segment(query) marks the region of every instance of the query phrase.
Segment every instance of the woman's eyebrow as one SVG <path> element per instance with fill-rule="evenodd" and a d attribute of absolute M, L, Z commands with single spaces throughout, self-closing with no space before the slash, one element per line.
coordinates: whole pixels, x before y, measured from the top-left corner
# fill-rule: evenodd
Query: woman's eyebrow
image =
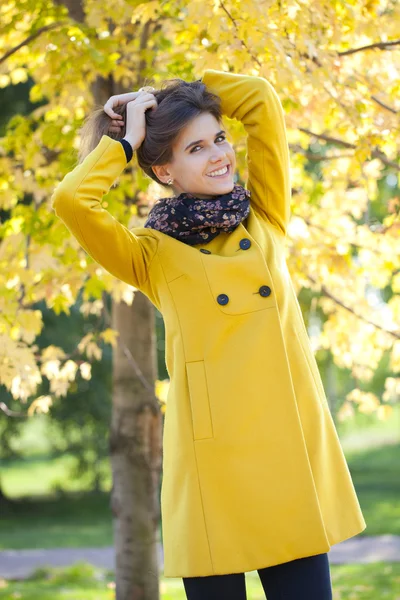
<path fill-rule="evenodd" d="M 204 141 L 205 140 L 197 140 L 192 142 L 186 146 L 185 151 L 189 149 L 189 148 L 198 144 Z M 214 137 L 218 137 L 220 135 L 224 133 L 227 133 L 223 130 L 222 130 L 218 132 L 217 133 Z"/>

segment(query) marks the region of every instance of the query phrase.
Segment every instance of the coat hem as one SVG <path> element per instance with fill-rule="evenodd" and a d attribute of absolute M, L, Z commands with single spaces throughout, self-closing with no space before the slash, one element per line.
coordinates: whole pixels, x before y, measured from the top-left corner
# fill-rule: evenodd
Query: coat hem
<path fill-rule="evenodd" d="M 207 577 L 206 576 L 231 574 L 240 573 L 246 573 L 263 569 L 271 566 L 275 566 L 296 560 L 301 558 L 305 558 L 311 556 L 315 556 L 320 554 L 327 553 L 331 550 L 332 546 L 356 536 L 366 529 L 367 525 L 365 523 L 361 530 L 359 527 L 356 532 L 345 536 L 340 536 L 340 539 L 328 543 L 322 547 L 293 557 L 288 560 L 272 563 L 274 564 L 267 564 L 263 563 L 252 567 L 247 567 L 241 571 L 227 571 L 221 572 L 214 569 L 212 573 L 208 572 L 200 572 L 180 574 L 171 574 L 171 571 L 163 571 L 163 576 L 166 578 Z"/>

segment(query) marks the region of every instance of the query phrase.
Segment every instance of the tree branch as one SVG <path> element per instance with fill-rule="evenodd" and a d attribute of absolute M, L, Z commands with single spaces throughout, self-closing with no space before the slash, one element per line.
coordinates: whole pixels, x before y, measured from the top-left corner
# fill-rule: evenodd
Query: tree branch
<path fill-rule="evenodd" d="M 395 338 L 396 339 L 400 339 L 400 332 L 392 331 L 387 330 L 382 326 L 370 320 L 362 315 L 357 313 L 354 309 L 344 303 L 330 292 L 324 285 L 320 285 L 320 289 L 322 294 L 332 300 L 336 304 L 352 314 L 359 319 L 369 324 Z M 309 275 L 305 275 L 313 284 L 318 284 L 317 280 Z"/>
<path fill-rule="evenodd" d="M 390 42 L 382 42 L 342 52 L 336 53 L 340 56 L 351 54 L 362 50 L 366 50 L 374 48 L 385 49 L 387 47 L 400 44 L 400 40 Z M 243 40 L 236 35 L 238 28 L 236 21 L 227 9 L 222 1 L 220 0 L 220 6 L 223 9 L 234 26 L 236 31 L 235 36 L 260 68 L 262 66 L 259 60 L 251 51 Z M 396 163 L 391 161 L 379 150 L 372 150 L 372 156 L 381 160 L 384 164 L 393 168 L 396 170 L 400 170 L 400 166 Z M 334 143 L 337 143 L 349 148 L 356 149 L 356 146 L 340 140 L 323 136 L 319 136 L 302 128 L 298 128 L 302 131 L 309 134 Z M 383 108 L 395 114 L 399 112 L 381 101 L 375 96 L 371 96 L 372 99 Z M 312 61 L 319 67 L 324 66 L 320 62 L 317 57 L 312 57 L 306 53 L 300 53 L 300 57 Z M 295 49 L 295 45 L 290 39 L 286 31 L 287 40 Z M 339 102 L 343 109 L 347 112 L 347 107 L 341 102 Z M 337 98 L 334 98 L 327 88 L 325 87 L 326 91 L 338 102 Z M 313 158 L 313 160 L 324 160 L 321 158 Z"/>
<path fill-rule="evenodd" d="M 371 99 L 381 106 L 383 108 L 393 113 L 394 114 L 398 114 L 399 112 L 399 111 L 387 105 L 380 100 L 374 95 L 371 95 Z"/>
<path fill-rule="evenodd" d="M 358 73 L 356 69 L 352 69 L 352 78 L 353 78 L 362 85 L 365 85 L 366 81 L 369 87 L 372 86 L 379 92 L 381 91 L 376 84 L 375 81 L 371 81 L 368 77 L 365 80 L 365 76 Z M 390 106 L 386 104 L 375 95 L 371 94 L 370 98 L 380 106 L 386 110 L 396 115 L 399 111 Z M 352 94 L 356 90 L 356 86 L 348 84 L 343 84 L 346 88 L 350 89 Z"/>
<path fill-rule="evenodd" d="M 379 42 L 372 44 L 356 48 L 341 52 L 337 52 L 337 56 L 345 56 L 353 54 L 359 52 L 374 49 L 385 50 L 393 46 L 400 45 L 400 39 L 389 42 Z"/>
<path fill-rule="evenodd" d="M 232 16 L 223 3 L 222 0 L 220 0 L 220 5 L 221 7 L 227 15 L 230 20 L 233 24 L 236 31 L 234 35 L 242 45 L 247 51 L 249 54 L 261 69 L 262 65 L 256 56 L 252 53 L 250 49 L 247 45 L 241 38 L 236 35 L 238 30 L 238 27 L 236 21 Z"/>
<path fill-rule="evenodd" d="M 8 407 L 4 402 L 0 402 L 0 410 L 4 412 L 7 416 L 14 417 L 22 417 L 26 418 L 29 416 L 26 414 L 13 411 L 10 409 Z"/>
<path fill-rule="evenodd" d="M 346 154 L 324 155 L 308 151 L 303 148 L 298 144 L 289 144 L 289 148 L 295 153 L 304 155 L 308 160 L 318 162 L 323 161 L 334 160 L 344 158 L 350 158 L 354 155 L 350 153 Z"/>
<path fill-rule="evenodd" d="M 153 413 L 156 409 L 156 407 L 160 406 L 160 401 L 154 392 L 154 386 L 149 382 L 144 374 L 141 369 L 127 345 L 119 341 L 120 344 L 125 355 L 132 365 L 133 368 L 138 379 L 142 384 L 144 388 L 148 391 L 152 399 L 148 404 Z M 112 322 L 110 313 L 107 307 L 103 292 L 103 313 L 106 324 L 110 327 L 112 327 Z"/>
<path fill-rule="evenodd" d="M 341 146 L 346 148 L 350 148 L 356 150 L 357 146 L 340 139 L 329 136 L 325 134 L 318 134 L 311 131 L 305 128 L 297 128 L 308 135 L 316 137 L 317 139 L 321 139 L 330 143 L 337 144 Z M 380 159 L 385 165 L 389 166 L 395 170 L 400 171 L 400 165 L 394 162 L 389 160 L 379 149 L 371 150 L 371 156 Z"/>
<path fill-rule="evenodd" d="M 379 256 L 383 256 L 383 253 L 376 249 L 367 247 L 351 241 L 345 240 L 338 236 L 332 233 L 332 232 L 318 224 L 314 223 L 306 217 L 304 217 L 295 212 L 292 213 L 292 214 L 303 219 L 306 224 L 310 227 L 319 230 L 326 235 L 330 236 L 334 243 L 338 241 L 341 241 L 346 244 L 346 243 L 353 247 L 363 250 L 366 250 L 375 254 Z"/>
<path fill-rule="evenodd" d="M 57 22 L 52 24 L 45 26 L 39 29 L 34 33 L 29 36 L 19 44 L 5 53 L 0 59 L 0 64 L 6 61 L 9 57 L 15 53 L 21 48 L 25 46 L 45 32 L 56 28 L 59 26 L 65 24 L 62 22 Z"/>

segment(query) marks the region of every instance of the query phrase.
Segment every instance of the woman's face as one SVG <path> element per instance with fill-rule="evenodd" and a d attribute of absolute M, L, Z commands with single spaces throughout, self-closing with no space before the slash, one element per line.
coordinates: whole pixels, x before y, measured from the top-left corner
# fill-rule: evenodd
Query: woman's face
<path fill-rule="evenodd" d="M 232 191 L 234 184 L 234 175 L 236 167 L 236 160 L 234 150 L 226 138 L 225 132 L 214 116 L 209 113 L 202 113 L 191 121 L 180 134 L 173 147 L 173 161 L 165 165 L 152 167 L 159 179 L 166 183 L 171 176 L 173 180 L 172 188 L 176 196 L 184 192 L 193 194 L 197 197 L 205 199 Z M 221 169 L 225 171 L 227 166 L 227 172 L 222 175 L 212 176 L 211 173 Z"/>

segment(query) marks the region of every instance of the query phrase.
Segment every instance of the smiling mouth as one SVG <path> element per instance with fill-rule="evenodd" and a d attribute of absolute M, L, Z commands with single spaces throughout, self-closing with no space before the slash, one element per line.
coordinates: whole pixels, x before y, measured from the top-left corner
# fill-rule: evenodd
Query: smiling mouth
<path fill-rule="evenodd" d="M 215 179 L 221 179 L 226 177 L 230 175 L 231 166 L 230 165 L 226 165 L 227 169 L 226 173 L 225 173 L 221 175 L 206 175 L 210 178 Z M 223 169 L 219 169 L 217 170 L 221 170 Z"/>

